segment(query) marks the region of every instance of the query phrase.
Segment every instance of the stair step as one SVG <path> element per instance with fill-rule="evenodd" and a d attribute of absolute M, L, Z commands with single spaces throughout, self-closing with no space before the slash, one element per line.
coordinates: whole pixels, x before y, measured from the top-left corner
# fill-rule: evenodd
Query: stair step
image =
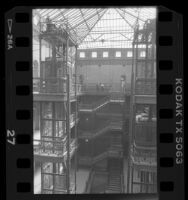
<path fill-rule="evenodd" d="M 110 184 L 109 183 L 108 188 L 113 188 L 120 189 L 120 184 Z"/>
<path fill-rule="evenodd" d="M 107 193 L 119 193 L 117 191 L 111 190 L 107 190 Z"/>
<path fill-rule="evenodd" d="M 116 181 L 120 180 L 120 179 L 116 177 L 112 178 L 110 176 L 110 180 L 115 180 Z"/>
<path fill-rule="evenodd" d="M 117 186 L 121 184 L 118 182 L 113 182 L 115 183 L 111 183 L 107 184 L 110 185 Z"/>
<path fill-rule="evenodd" d="M 113 177 L 115 178 L 110 177 L 109 180 L 114 180 L 116 181 L 121 180 L 117 177 Z"/>
<path fill-rule="evenodd" d="M 108 187 L 119 188 L 120 188 L 120 185 L 118 184 L 109 184 Z"/>
<path fill-rule="evenodd" d="M 116 190 L 116 191 L 121 189 L 119 188 L 111 187 L 107 187 L 108 190 Z"/>
<path fill-rule="evenodd" d="M 111 179 L 115 178 L 117 179 L 118 178 L 119 180 L 119 177 L 120 179 L 119 174 L 115 175 L 112 176 L 111 174 L 109 177 L 110 179 L 113 178 Z"/>
<path fill-rule="evenodd" d="M 110 182 L 119 182 L 121 180 L 119 179 L 110 179 Z"/>
<path fill-rule="evenodd" d="M 120 190 L 120 187 L 118 186 L 108 186 L 107 188 L 111 190 Z"/>
<path fill-rule="evenodd" d="M 119 178 L 119 173 L 118 172 L 114 173 L 114 172 L 110 174 L 110 177 L 114 177 Z"/>
<path fill-rule="evenodd" d="M 109 185 L 120 185 L 120 182 L 109 182 Z"/>
<path fill-rule="evenodd" d="M 109 186 L 118 187 L 120 187 L 120 184 L 116 183 L 112 184 L 113 183 L 109 184 Z"/>
<path fill-rule="evenodd" d="M 109 180 L 109 183 L 112 183 L 110 182 L 115 183 L 113 182 L 118 183 L 121 181 L 119 180 Z"/>
<path fill-rule="evenodd" d="M 113 182 L 109 182 L 109 184 L 114 184 L 112 185 L 116 184 L 116 185 L 121 183 L 118 181 L 111 181 Z"/>
<path fill-rule="evenodd" d="M 108 190 L 115 191 L 119 191 L 120 193 L 120 190 L 115 188 L 108 188 Z"/>
<path fill-rule="evenodd" d="M 107 190 L 114 191 L 120 191 L 120 189 L 116 188 L 107 188 Z"/>

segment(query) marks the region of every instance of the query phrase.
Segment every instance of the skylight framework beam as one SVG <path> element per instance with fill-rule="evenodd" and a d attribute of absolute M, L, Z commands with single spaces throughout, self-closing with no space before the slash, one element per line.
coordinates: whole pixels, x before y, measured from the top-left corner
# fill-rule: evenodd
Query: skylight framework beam
<path fill-rule="evenodd" d="M 59 13 L 55 16 L 52 18 L 52 22 L 53 21 L 59 17 L 62 16 L 64 18 L 65 18 L 64 14 L 68 12 L 68 8 L 66 11 L 66 9 L 63 11 L 62 12 L 60 8 L 59 10 Z M 56 21 L 55 20 L 55 22 L 56 22 Z"/>
<path fill-rule="evenodd" d="M 49 14 L 55 11 L 52 9 L 48 10 L 47 8 L 45 15 L 44 13 L 41 15 L 47 16 L 47 17 L 51 15 Z"/>
<path fill-rule="evenodd" d="M 131 40 L 109 40 L 107 39 L 103 42 L 124 42 L 133 41 Z M 86 41 L 83 43 L 100 43 L 102 41 Z"/>
<path fill-rule="evenodd" d="M 129 12 L 125 9 L 120 8 L 119 10 L 120 10 L 129 15 L 137 19 L 139 17 L 137 16 L 136 16 Z M 143 19 L 139 18 L 139 20 L 145 23 L 145 21 Z"/>
<path fill-rule="evenodd" d="M 112 30 L 107 32 L 103 31 L 92 31 L 92 34 L 117 34 L 121 33 L 132 34 L 134 33 L 134 31 L 130 31 L 120 30 Z"/>
<path fill-rule="evenodd" d="M 104 33 L 101 34 L 96 38 L 92 41 L 95 41 L 96 43 L 97 39 L 98 39 L 104 35 Z"/>
<path fill-rule="evenodd" d="M 82 11 L 82 9 L 79 9 L 80 12 L 83 18 L 89 32 L 91 31 L 91 29 L 88 24 L 86 20 L 85 19 L 84 15 Z M 91 39 L 93 39 L 91 35 L 90 34 Z"/>
<path fill-rule="evenodd" d="M 105 11 L 104 9 L 100 12 L 104 11 L 102 15 L 101 15 L 99 19 L 98 17 L 98 19 L 93 25 L 90 30 L 90 32 L 89 31 L 87 35 L 86 33 L 86 35 L 81 42 L 82 44 L 83 41 L 87 36 L 95 26 L 98 22 L 104 15 L 106 13 L 107 9 Z"/>
<path fill-rule="evenodd" d="M 82 21 L 71 28 L 73 29 L 79 26 L 84 23 L 84 20 L 83 21 Z M 93 14 L 87 18 L 85 19 L 86 21 L 94 17 L 95 15 L 96 17 L 96 13 Z M 105 10 L 103 9 L 102 9 L 98 12 L 100 13 Z"/>
<path fill-rule="evenodd" d="M 134 30 L 134 26 L 131 25 L 122 14 L 122 12 L 121 14 L 117 8 L 116 10 L 120 16 L 124 19 L 127 24 Z"/>
<path fill-rule="evenodd" d="M 65 12 L 64 14 L 60 9 L 60 13 L 64 20 L 67 21 L 68 24 L 70 28 L 69 29 L 70 31 L 71 27 L 70 23 L 68 23 L 68 19 L 64 16 Z M 76 41 L 78 37 L 78 36 L 75 30 L 73 28 L 73 31 L 76 37 Z"/>
<path fill-rule="evenodd" d="M 96 8 L 96 10 L 98 17 L 99 19 L 100 17 L 98 10 Z"/>
<path fill-rule="evenodd" d="M 120 33 L 122 36 L 128 39 L 128 41 L 133 41 L 133 34 L 131 38 L 128 37 L 122 33 Z"/>
<path fill-rule="evenodd" d="M 79 9 L 80 12 L 82 16 L 87 27 L 90 32 L 90 27 L 88 25 L 87 21 L 85 19 L 84 15 L 82 11 L 82 9 Z"/>

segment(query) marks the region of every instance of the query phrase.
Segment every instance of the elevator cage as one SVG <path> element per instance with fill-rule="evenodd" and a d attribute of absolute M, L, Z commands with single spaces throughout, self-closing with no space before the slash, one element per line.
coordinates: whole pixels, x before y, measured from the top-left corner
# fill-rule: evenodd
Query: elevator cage
<path fill-rule="evenodd" d="M 33 76 L 34 116 L 34 120 L 33 124 L 34 132 L 34 163 L 40 163 L 41 171 L 41 194 L 47 194 L 51 193 L 54 194 L 75 193 L 76 165 L 77 137 L 76 126 L 78 120 L 77 115 L 77 96 L 81 91 L 81 85 L 77 82 L 75 62 L 77 49 L 77 46 L 71 38 L 65 23 L 63 27 L 56 27 L 56 25 L 51 22 L 47 17 L 45 22 L 40 22 L 39 27 L 40 27 L 38 40 L 39 44 L 39 57 L 40 71 L 39 76 Z M 49 45 L 49 53 L 47 56 L 42 45 L 44 41 L 47 41 Z"/>
<path fill-rule="evenodd" d="M 156 150 L 156 83 L 156 44 L 155 40 L 156 36 L 156 29 L 155 20 L 147 20 L 145 24 L 141 30 L 138 25 L 135 29 L 133 44 L 133 59 L 132 78 L 130 111 L 129 139 L 130 143 L 129 148 L 129 158 L 128 189 L 130 193 L 157 193 L 157 166 L 156 157 L 157 159 Z M 141 52 L 138 50 L 142 48 Z"/>

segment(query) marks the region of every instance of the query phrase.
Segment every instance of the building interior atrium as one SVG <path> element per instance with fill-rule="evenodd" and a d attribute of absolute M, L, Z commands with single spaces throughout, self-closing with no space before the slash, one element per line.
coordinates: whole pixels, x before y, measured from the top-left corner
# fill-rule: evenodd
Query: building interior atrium
<path fill-rule="evenodd" d="M 153 7 L 132 7 L 122 8 L 81 8 L 33 9 L 33 144 L 34 166 L 34 194 L 96 194 L 157 193 L 157 182 L 156 107 L 156 21 L 157 9 Z"/>

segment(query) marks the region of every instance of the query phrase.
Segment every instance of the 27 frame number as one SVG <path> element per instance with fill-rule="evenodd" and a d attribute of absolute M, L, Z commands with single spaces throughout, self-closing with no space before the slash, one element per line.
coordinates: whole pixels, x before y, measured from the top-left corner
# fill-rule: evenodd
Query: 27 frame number
<path fill-rule="evenodd" d="M 15 131 L 13 130 L 7 130 L 7 142 L 13 145 L 15 145 L 16 141 L 15 136 Z"/>

